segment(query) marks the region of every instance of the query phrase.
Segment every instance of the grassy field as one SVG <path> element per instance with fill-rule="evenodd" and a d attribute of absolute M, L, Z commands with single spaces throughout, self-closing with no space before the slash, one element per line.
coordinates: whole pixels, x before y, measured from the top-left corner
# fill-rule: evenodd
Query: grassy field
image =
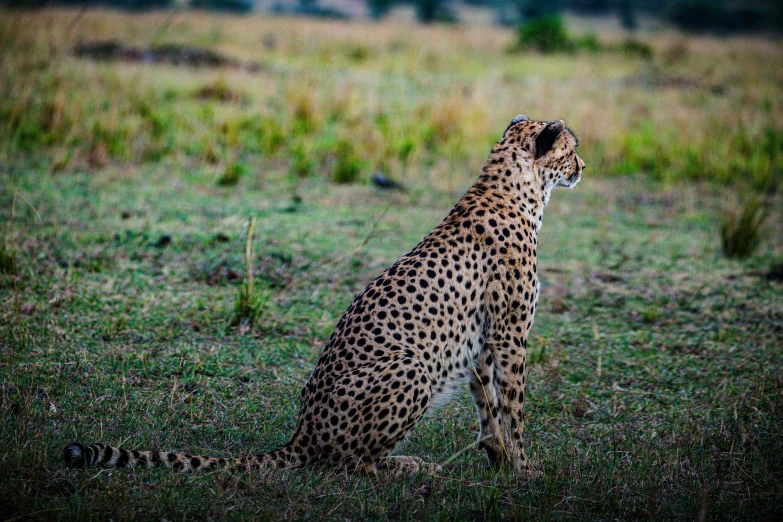
<path fill-rule="evenodd" d="M 549 56 L 509 53 L 514 33 L 493 27 L 406 27 L 393 20 L 377 25 L 266 18 L 42 10 L 29 14 L 0 13 L 0 223 L 0 519 L 130 520 L 135 519 L 489 519 L 775 519 L 783 510 L 783 204 L 779 192 L 783 154 L 783 47 L 763 39 L 689 38 L 666 32 L 639 35 L 655 51 L 652 60 L 613 52 Z M 543 476 L 528 481 L 490 469 L 475 445 L 478 427 L 467 390 L 420 425 L 398 450 L 445 465 L 438 477 L 353 476 L 320 468 L 258 474 L 177 474 L 164 470 L 66 470 L 59 452 L 72 439 L 222 456 L 258 453 L 279 447 L 293 431 L 299 393 L 335 323 L 357 292 L 437 224 L 476 176 L 490 148 L 512 117 L 521 111 L 536 119 L 563 118 L 578 133 L 588 170 L 577 190 L 555 192 L 545 215 L 539 248 L 542 291 L 530 346 L 531 370 L 526 418 L 527 452 Z M 724 212 L 749 194 L 763 194 L 769 213 L 758 252 L 744 261 L 727 260 L 721 251 L 719 227 Z M 232 326 L 244 273 L 248 218 L 255 218 L 254 274 L 261 301 L 257 322 Z M 219 67 L 151 63 L 173 44 L 208 49 L 230 60 Z M 102 39 L 150 51 L 144 60 L 97 60 L 84 55 L 84 45 Z M 366 182 L 377 171 L 407 183 L 408 191 L 383 191 Z M 608 42 L 622 42 L 627 36 L 613 28 L 598 34 Z"/>
<path fill-rule="evenodd" d="M 294 176 L 322 175 L 346 182 L 365 179 L 374 171 L 449 190 L 471 183 L 496 137 L 518 111 L 540 120 L 563 119 L 578 132 L 586 159 L 595 173 L 630 174 L 642 171 L 667 182 L 683 180 L 750 181 L 758 189 L 767 188 L 783 167 L 783 55 L 780 43 L 757 38 L 688 38 L 666 31 L 642 36 L 653 52 L 651 60 L 619 52 L 549 56 L 509 52 L 514 43 L 514 31 L 491 26 L 411 27 L 390 21 L 380 25 L 254 17 L 215 17 L 201 13 L 132 15 L 110 12 L 46 11 L 22 15 L 4 14 L 0 24 L 3 63 L 0 78 L 0 134 L 5 158 L 28 157 L 43 169 L 66 173 L 113 162 L 213 164 L 216 172 L 286 172 Z M 171 46 L 204 47 L 231 61 L 231 66 L 217 68 L 155 65 L 154 56 L 172 57 Z M 140 61 L 94 61 L 81 45 L 109 41 L 136 48 Z M 620 30 L 601 32 L 599 40 L 609 45 L 629 39 Z"/>

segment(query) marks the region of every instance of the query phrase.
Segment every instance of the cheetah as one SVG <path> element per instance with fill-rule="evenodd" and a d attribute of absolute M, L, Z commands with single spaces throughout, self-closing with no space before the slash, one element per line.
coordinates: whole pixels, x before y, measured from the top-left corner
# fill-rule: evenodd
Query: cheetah
<path fill-rule="evenodd" d="M 554 187 L 574 187 L 580 182 L 585 165 L 576 151 L 577 139 L 561 119 L 552 123 L 533 121 L 523 115 L 515 117 L 489 155 L 481 176 L 438 226 L 413 249 L 375 279 L 356 297 L 336 326 L 301 393 L 298 423 L 289 442 L 274 452 L 239 458 L 214 458 L 178 453 L 129 450 L 98 444 L 71 443 L 64 450 L 66 465 L 76 468 L 99 465 L 106 467 L 164 465 L 179 470 L 289 468 L 324 463 L 373 474 L 382 469 L 434 473 L 441 468 L 415 457 L 388 455 L 430 411 L 446 402 L 464 380 L 468 380 L 480 424 L 479 443 L 492 466 L 508 465 L 519 474 L 530 475 L 533 470 L 523 450 L 523 409 L 526 396 L 527 342 L 540 290 L 537 275 L 537 234 L 541 227 L 543 211 Z"/>

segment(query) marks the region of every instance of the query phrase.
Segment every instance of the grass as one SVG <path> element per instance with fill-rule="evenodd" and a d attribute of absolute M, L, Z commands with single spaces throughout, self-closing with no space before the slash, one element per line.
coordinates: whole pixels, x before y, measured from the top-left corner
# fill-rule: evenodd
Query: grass
<path fill-rule="evenodd" d="M 338 183 L 352 183 L 358 181 L 362 170 L 362 161 L 355 151 L 352 143 L 346 140 L 342 140 L 337 143 L 336 147 L 334 165 L 332 173 L 332 179 Z"/>
<path fill-rule="evenodd" d="M 724 254 L 731 258 L 746 258 L 753 254 L 760 244 L 763 236 L 763 227 L 767 217 L 763 201 L 757 198 L 751 198 L 744 203 L 739 210 L 727 213 L 721 225 L 721 242 Z"/>
<path fill-rule="evenodd" d="M 218 185 L 225 187 L 233 186 L 238 184 L 242 176 L 246 174 L 246 168 L 242 163 L 231 161 L 229 161 L 225 166 L 221 175 L 218 180 Z"/>
<path fill-rule="evenodd" d="M 508 52 L 517 38 L 513 30 L 489 26 L 409 27 L 392 18 L 379 24 L 181 13 L 171 21 L 166 13 L 132 14 L 101 10 L 77 11 L 48 9 L 44 12 L 6 12 L 0 22 L 2 63 L 0 73 L 0 137 L 6 157 L 14 160 L 35 158 L 41 167 L 59 172 L 105 167 L 109 162 L 220 161 L 238 147 L 247 158 L 237 158 L 270 170 L 296 157 L 304 142 L 314 165 L 294 162 L 293 171 L 341 179 L 334 171 L 337 143 L 350 142 L 361 162 L 359 175 L 349 161 L 348 177 L 365 181 L 373 171 L 447 189 L 470 183 L 469 173 L 482 167 L 484 151 L 514 114 L 525 113 L 535 119 L 562 119 L 579 132 L 585 158 L 595 172 L 622 176 L 644 171 L 668 183 L 684 180 L 714 180 L 722 183 L 749 182 L 759 191 L 776 182 L 783 169 L 783 72 L 767 65 L 783 60 L 783 52 L 776 42 L 759 38 L 687 38 L 669 31 L 641 32 L 632 39 L 619 29 L 575 31 L 573 38 L 595 52 L 544 56 L 536 53 Z M 210 56 L 192 66 L 162 62 L 94 60 L 81 50 L 100 40 L 138 50 L 177 49 L 178 56 Z M 453 174 L 452 162 L 469 165 L 463 174 Z"/>
<path fill-rule="evenodd" d="M 783 380 L 781 263 L 783 258 L 779 180 L 780 93 L 779 46 L 764 40 L 647 36 L 655 51 L 652 65 L 636 57 L 508 55 L 513 33 L 491 28 L 406 28 L 404 40 L 395 21 L 372 25 L 183 13 L 174 19 L 165 38 L 215 49 L 261 69 L 202 69 L 156 64 L 94 62 L 68 54 L 78 38 L 115 39 L 146 47 L 167 15 L 87 11 L 70 33 L 65 30 L 76 11 L 46 10 L 0 17 L 3 51 L 0 67 L 0 212 L 5 248 L 15 250 L 14 271 L 0 273 L 0 518 L 103 520 L 148 519 L 640 519 L 773 519 L 783 508 Z M 79 471 L 63 469 L 59 451 L 71 440 L 101 441 L 135 447 L 238 456 L 277 448 L 293 432 L 299 393 L 340 315 L 363 287 L 435 226 L 475 177 L 493 142 L 512 116 L 523 111 L 534 118 L 565 119 L 579 134 L 589 169 L 578 189 L 553 194 L 539 242 L 541 295 L 530 342 L 531 369 L 526 416 L 526 453 L 544 474 L 529 481 L 489 469 L 475 445 L 478 427 L 467 389 L 425 420 L 397 450 L 447 465 L 438 477 L 352 476 L 322 468 L 255 474 L 174 474 L 165 470 Z M 722 205 L 735 189 L 734 165 L 767 194 L 769 221 L 757 251 L 745 260 L 726 259 L 720 248 Z M 269 294 L 254 328 L 231 327 L 238 295 L 257 293 L 261 281 Z M 360 169 L 354 183 L 334 183 L 339 143 L 351 143 L 343 161 Z M 362 182 L 376 170 L 407 183 L 407 192 L 382 191 Z M 246 167 L 234 186 L 217 186 L 228 160 Z M 255 216 L 252 255 L 248 256 L 247 216 Z M 703 77 L 708 86 L 678 81 Z M 31 203 L 13 206 L 18 193 Z"/>
<path fill-rule="evenodd" d="M 193 171 L 148 167 L 59 176 L 33 169 L 3 184 L 34 195 L 42 220 L 19 208 L 12 227 L 23 272 L 12 287 L 10 274 L 3 274 L 0 436 L 5 442 L 0 463 L 0 505 L 4 518 L 55 508 L 32 519 L 176 518 L 483 518 L 695 518 L 704 493 L 710 513 L 720 518 L 768 518 L 781 508 L 781 337 L 781 284 L 756 275 L 783 255 L 778 229 L 744 265 L 722 257 L 716 236 L 721 192 L 699 186 L 650 194 L 648 184 L 587 178 L 577 191 L 554 193 L 540 239 L 542 294 L 530 345 L 532 366 L 527 411 L 527 453 L 545 474 L 529 482 L 489 470 L 474 444 L 478 428 L 467 390 L 426 420 L 398 450 L 442 463 L 464 449 L 437 478 L 356 477 L 318 468 L 250 476 L 213 474 L 184 476 L 160 470 L 97 472 L 63 470 L 58 451 L 73 439 L 224 455 L 266 451 L 283 443 L 294 427 L 298 394 L 334 324 L 356 293 L 375 275 L 409 248 L 445 215 L 457 195 L 437 190 L 399 196 L 374 229 L 379 207 L 390 203 L 388 193 L 358 185 L 334 185 L 317 177 L 297 181 L 302 200 L 292 213 L 287 178 L 239 193 L 215 188 L 209 167 Z M 257 213 L 255 275 L 277 291 L 254 330 L 229 328 L 236 297 L 246 265 L 244 224 L 249 213 Z M 155 247 L 160 235 L 171 235 L 169 246 Z M 779 219 L 782 203 L 777 199 L 772 212 Z M 216 275 L 201 278 L 194 265 Z M 363 243 L 367 245 L 350 257 L 340 258 Z"/>
<path fill-rule="evenodd" d="M 253 244 L 253 231 L 255 219 L 251 217 L 248 223 L 246 246 L 245 257 L 246 255 L 246 275 L 244 280 L 237 290 L 235 299 L 234 312 L 230 322 L 230 326 L 241 326 L 251 328 L 256 325 L 257 321 L 261 319 L 263 314 L 263 309 L 269 297 L 264 290 L 254 287 Z"/>
<path fill-rule="evenodd" d="M 5 244 L 4 240 L 0 246 L 0 272 L 12 274 L 16 274 L 16 251 Z"/>

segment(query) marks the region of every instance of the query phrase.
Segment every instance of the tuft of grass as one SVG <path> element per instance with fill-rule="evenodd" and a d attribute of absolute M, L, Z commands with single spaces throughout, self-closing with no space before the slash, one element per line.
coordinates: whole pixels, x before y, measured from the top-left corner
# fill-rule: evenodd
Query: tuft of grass
<path fill-rule="evenodd" d="M 342 140 L 337 143 L 334 163 L 332 171 L 332 179 L 336 182 L 342 184 L 356 183 L 359 179 L 364 166 L 362 161 L 357 153 L 353 144 L 347 140 Z"/>
<path fill-rule="evenodd" d="M 672 66 L 685 60 L 690 52 L 686 41 L 681 38 L 677 38 L 668 44 L 662 54 L 663 63 L 668 66 Z"/>
<path fill-rule="evenodd" d="M 304 86 L 293 90 L 289 93 L 289 102 L 293 127 L 294 134 L 309 134 L 315 130 L 317 115 L 317 107 L 313 91 L 308 86 Z"/>
<path fill-rule="evenodd" d="M 313 160 L 307 152 L 302 144 L 298 144 L 292 147 L 289 152 L 292 159 L 290 170 L 291 173 L 297 177 L 302 178 L 310 176 L 314 170 L 315 166 Z"/>
<path fill-rule="evenodd" d="M 0 245 L 0 273 L 15 275 L 17 270 L 16 259 L 17 254 L 16 250 L 8 246 L 4 240 Z"/>
<path fill-rule="evenodd" d="M 229 323 L 230 326 L 236 326 L 243 325 L 249 328 L 253 328 L 257 321 L 262 316 L 266 304 L 269 299 L 270 294 L 263 289 L 254 287 L 253 266 L 253 232 L 255 219 L 251 218 L 248 223 L 248 228 L 246 244 L 246 277 L 238 289 L 235 297 L 233 314 Z"/>
<path fill-rule="evenodd" d="M 540 337 L 536 339 L 536 344 L 540 345 L 537 350 L 534 348 L 530 349 L 528 357 L 531 364 L 544 364 L 551 359 L 551 354 L 548 350 L 548 344 L 546 340 Z"/>
<path fill-rule="evenodd" d="M 652 304 L 644 308 L 642 312 L 642 318 L 645 323 L 654 323 L 660 319 L 661 315 L 661 311 L 660 307 L 656 304 Z"/>
<path fill-rule="evenodd" d="M 753 254 L 760 244 L 763 236 L 763 225 L 769 214 L 762 199 L 757 197 L 751 197 L 746 200 L 739 209 L 730 211 L 724 216 L 721 226 L 721 242 L 724 254 L 730 258 L 746 258 Z"/>
<path fill-rule="evenodd" d="M 218 186 L 234 186 L 238 184 L 242 176 L 246 174 L 248 169 L 244 164 L 235 161 L 231 161 L 226 164 L 218 181 Z"/>
<path fill-rule="evenodd" d="M 345 46 L 345 54 L 348 59 L 353 62 L 358 63 L 362 63 L 366 61 L 370 56 L 371 52 L 367 46 L 354 43 L 352 43 Z"/>
<path fill-rule="evenodd" d="M 648 44 L 637 39 L 629 38 L 624 41 L 618 46 L 618 50 L 622 53 L 628 56 L 636 56 L 648 60 L 653 58 L 654 53 L 652 47 Z"/>
<path fill-rule="evenodd" d="M 241 103 L 245 101 L 245 97 L 242 93 L 235 91 L 229 87 L 225 77 L 219 76 L 217 80 L 210 84 L 203 86 L 195 92 L 195 97 L 201 100 L 210 100 L 222 102 L 232 102 Z"/>
<path fill-rule="evenodd" d="M 602 44 L 598 38 L 595 33 L 589 33 L 580 37 L 575 40 L 576 46 L 580 49 L 590 53 L 597 53 L 603 51 L 605 47 Z"/>
<path fill-rule="evenodd" d="M 233 314 L 229 324 L 232 326 L 246 325 L 251 329 L 262 316 L 266 305 L 269 299 L 268 293 L 252 286 L 247 278 L 238 289 L 235 297 Z"/>
<path fill-rule="evenodd" d="M 487 491 L 483 493 L 483 498 L 481 498 L 480 502 L 482 514 L 482 519 L 486 521 L 499 519 L 498 513 L 499 509 L 498 510 L 502 497 L 502 490 L 494 483 Z"/>

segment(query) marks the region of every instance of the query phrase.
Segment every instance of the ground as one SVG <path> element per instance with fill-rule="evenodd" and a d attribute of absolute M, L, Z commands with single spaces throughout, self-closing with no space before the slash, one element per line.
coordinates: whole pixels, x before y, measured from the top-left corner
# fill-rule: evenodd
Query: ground
<path fill-rule="evenodd" d="M 746 261 L 725 259 L 719 244 L 721 217 L 741 185 L 674 179 L 622 165 L 615 172 L 593 167 L 619 164 L 589 148 L 610 147 L 613 119 L 676 102 L 694 111 L 702 92 L 660 92 L 629 86 L 636 109 L 622 103 L 590 131 L 590 105 L 554 107 L 581 119 L 587 172 L 577 190 L 556 190 L 545 213 L 539 249 L 542 291 L 529 346 L 531 367 L 526 419 L 527 452 L 542 474 L 529 481 L 488 469 L 483 453 L 475 447 L 478 426 L 467 388 L 448 406 L 431 414 L 397 450 L 444 465 L 439 476 L 354 476 L 320 467 L 258 474 L 179 474 L 164 470 L 65 470 L 59 453 L 72 439 L 225 456 L 276 449 L 293 431 L 300 390 L 341 313 L 367 282 L 411 248 L 445 216 L 472 179 L 505 125 L 495 104 L 491 116 L 475 116 L 494 84 L 476 79 L 479 95 L 467 109 L 452 107 L 455 129 L 463 117 L 481 126 L 434 139 L 433 149 L 413 149 L 409 165 L 363 142 L 361 178 L 352 184 L 335 184 L 329 157 L 317 162 L 305 178 L 289 172 L 292 147 L 245 158 L 241 139 L 232 145 L 245 165 L 235 185 L 217 183 L 224 174 L 221 137 L 216 135 L 218 162 L 176 143 L 156 157 L 142 157 L 162 146 L 143 123 L 128 124 L 125 153 L 113 152 L 112 140 L 88 142 L 95 125 L 75 122 L 52 144 L 25 150 L 25 141 L 5 141 L 0 172 L 0 215 L 6 254 L 15 249 L 15 270 L 3 263 L 0 286 L 0 518 L 107 520 L 146 519 L 608 519 L 669 518 L 772 519 L 783 510 L 783 316 L 781 199 L 772 189 L 765 194 L 771 211 L 759 250 Z M 734 103 L 747 103 L 748 129 L 765 129 L 764 111 L 780 111 L 779 100 L 766 110 L 762 103 L 780 72 L 774 67 L 749 84 L 732 78 L 730 98 L 707 99 L 715 114 Z M 254 278 L 262 296 L 258 321 L 232 326 L 237 294 L 245 277 L 247 221 L 254 217 Z M 584 70 L 614 61 L 574 57 L 537 58 L 560 95 L 576 94 Z M 353 74 L 357 93 L 377 80 L 373 72 L 354 65 L 309 66 L 304 52 L 289 69 L 267 69 L 264 86 L 292 75 Z M 137 78 L 141 85 L 157 72 L 153 65 L 99 65 L 69 57 L 63 78 Z M 401 86 L 411 78 L 453 86 L 448 52 L 433 44 L 434 71 L 388 69 Z M 367 182 L 373 166 L 407 182 L 408 191 L 384 191 Z M 205 141 L 212 136 L 191 112 L 179 113 L 171 127 L 186 137 L 188 127 Z M 297 135 L 298 143 L 322 143 L 333 120 L 315 120 L 313 134 Z M 537 60 L 498 54 L 502 67 L 529 67 Z M 761 63 L 771 43 L 741 43 Z M 196 84 L 197 72 L 166 66 L 167 83 L 179 74 Z M 467 78 L 479 78 L 480 60 L 471 54 Z M 359 108 L 353 116 L 359 127 L 375 120 Z M 593 104 L 606 103 L 598 87 L 587 86 Z M 3 112 L 2 132 L 11 133 L 13 113 Z M 16 74 L 36 75 L 32 57 Z M 182 27 L 198 35 L 200 17 Z M 110 94 L 133 83 L 115 79 Z M 59 154 L 77 150 L 62 169 Z M 407 118 L 391 133 L 401 141 Z M 409 91 L 425 106 L 425 89 Z M 315 107 L 335 93 L 317 92 Z M 618 66 L 620 73 L 638 66 L 631 60 Z M 752 145 L 744 160 L 760 162 Z M 662 142 L 656 157 L 675 152 Z M 698 40 L 697 49 L 725 46 Z M 100 102 L 90 106 L 111 121 Z M 301 30 L 319 38 L 315 24 Z M 285 122 L 285 137 L 299 127 Z M 240 85 L 246 71 L 228 79 Z M 6 56 L 18 44 L 4 42 Z M 234 114 L 221 100 L 217 109 Z"/>
<path fill-rule="evenodd" d="M 302 186 L 303 201 L 295 206 L 275 185 L 241 191 L 215 188 L 209 176 L 154 167 L 57 178 L 29 171 L 19 183 L 27 194 L 36 194 L 39 217 L 22 202 L 16 209 L 22 277 L 4 284 L 2 392 L 2 503 L 5 516 L 54 508 L 40 518 L 220 517 L 322 516 L 330 518 L 508 517 L 695 517 L 702 502 L 718 517 L 769 516 L 780 508 L 782 353 L 783 301 L 780 282 L 767 280 L 765 256 L 747 264 L 722 260 L 715 234 L 716 221 L 700 202 L 714 199 L 707 188 L 653 192 L 647 183 L 586 178 L 576 191 L 556 191 L 546 213 L 540 247 L 542 294 L 530 345 L 532 366 L 527 417 L 528 453 L 545 474 L 529 483 L 488 469 L 483 455 L 475 446 L 477 424 L 467 390 L 416 429 L 401 451 L 447 465 L 438 478 L 353 477 L 319 468 L 254 475 L 180 475 L 165 471 L 68 471 L 59 460 L 62 446 L 75 439 L 220 455 L 266 451 L 284 443 L 294 427 L 298 393 L 339 315 L 364 284 L 408 249 L 446 214 L 456 195 L 434 191 L 402 196 L 363 186 L 336 186 L 313 179 Z M 256 278 L 269 284 L 272 295 L 256 330 L 229 328 L 237 288 L 230 282 L 244 272 L 243 222 L 256 216 Z M 365 248 L 321 270 L 317 267 L 361 246 L 369 233 Z"/>

